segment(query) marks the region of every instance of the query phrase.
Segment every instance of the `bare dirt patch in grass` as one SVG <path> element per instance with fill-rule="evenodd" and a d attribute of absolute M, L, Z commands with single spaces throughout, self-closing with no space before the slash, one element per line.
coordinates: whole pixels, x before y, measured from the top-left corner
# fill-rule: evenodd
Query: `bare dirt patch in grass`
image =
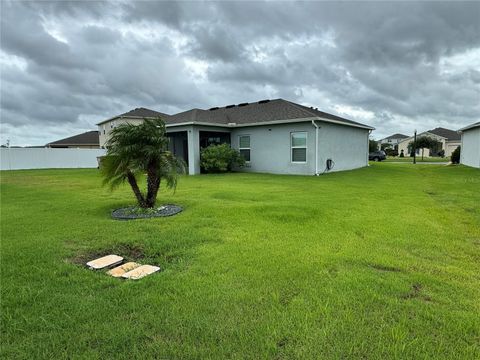
<path fill-rule="evenodd" d="M 401 298 L 406 300 L 411 299 L 418 299 L 429 302 L 433 299 L 423 293 L 423 287 L 420 283 L 416 283 L 411 286 L 411 290 L 407 293 L 401 296 Z"/>
<path fill-rule="evenodd" d="M 134 261 L 142 259 L 145 257 L 144 251 L 143 247 L 139 245 L 125 244 L 120 244 L 103 249 L 85 250 L 70 258 L 67 261 L 74 264 L 84 266 L 89 261 L 111 254 L 116 254 L 123 257 L 127 261 Z"/>

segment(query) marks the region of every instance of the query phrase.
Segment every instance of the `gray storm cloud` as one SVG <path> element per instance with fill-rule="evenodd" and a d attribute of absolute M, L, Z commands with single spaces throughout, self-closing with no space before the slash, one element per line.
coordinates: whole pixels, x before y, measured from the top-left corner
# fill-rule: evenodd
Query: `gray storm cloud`
<path fill-rule="evenodd" d="M 261 99 L 281 97 L 376 126 L 375 137 L 441 126 L 457 129 L 478 120 L 480 112 L 480 2 L 358 3 L 222 2 L 218 3 L 156 2 L 1 2 L 1 101 L 2 143 L 8 138 L 14 144 L 43 144 L 61 137 L 92 129 L 97 121 L 140 106 L 171 113 L 195 107 L 210 107 Z"/>

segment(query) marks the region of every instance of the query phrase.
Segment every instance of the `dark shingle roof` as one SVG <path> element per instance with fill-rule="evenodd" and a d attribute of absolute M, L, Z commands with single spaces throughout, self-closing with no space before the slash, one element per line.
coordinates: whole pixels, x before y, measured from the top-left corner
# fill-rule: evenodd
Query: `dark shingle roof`
<path fill-rule="evenodd" d="M 59 140 L 46 144 L 46 146 L 69 146 L 82 145 L 99 146 L 99 135 L 98 131 L 90 131 L 70 137 Z"/>
<path fill-rule="evenodd" d="M 170 115 L 166 114 L 156 111 L 141 107 L 140 108 L 136 108 L 128 112 L 122 114 L 118 116 L 122 116 L 129 117 L 127 116 L 140 117 L 166 117 Z"/>
<path fill-rule="evenodd" d="M 100 125 L 107 122 L 120 117 L 128 117 L 149 118 L 153 118 L 160 117 L 165 120 L 165 119 L 169 117 L 170 115 L 149 109 L 141 107 L 140 108 L 136 108 L 127 112 L 102 121 L 96 124 L 96 125 Z"/>
<path fill-rule="evenodd" d="M 371 127 L 347 119 L 288 101 L 282 99 L 268 100 L 247 104 L 245 103 L 234 106 L 216 107 L 209 110 L 197 109 L 190 110 L 173 115 L 165 119 L 167 124 L 177 124 L 189 122 L 195 122 L 212 123 L 222 125 L 227 125 L 233 123 L 237 125 L 245 125 L 284 120 L 290 120 L 319 117 L 348 125 L 370 128 Z"/>
<path fill-rule="evenodd" d="M 448 140 L 460 140 L 461 138 L 460 134 L 457 132 L 456 131 L 444 128 L 439 127 L 432 130 L 429 130 L 428 132 L 445 138 Z"/>
<path fill-rule="evenodd" d="M 396 139 L 404 139 L 410 137 L 408 136 L 403 134 L 397 133 L 395 134 L 394 134 L 383 139 L 381 140 Z"/>

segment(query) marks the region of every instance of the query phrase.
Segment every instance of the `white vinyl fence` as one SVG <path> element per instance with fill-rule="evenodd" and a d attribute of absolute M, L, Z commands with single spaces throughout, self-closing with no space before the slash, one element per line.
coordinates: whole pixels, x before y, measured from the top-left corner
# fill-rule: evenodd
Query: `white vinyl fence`
<path fill-rule="evenodd" d="M 64 148 L 0 148 L 0 170 L 34 169 L 57 168 L 97 168 L 98 165 L 97 158 L 106 154 L 104 149 L 86 149 Z"/>

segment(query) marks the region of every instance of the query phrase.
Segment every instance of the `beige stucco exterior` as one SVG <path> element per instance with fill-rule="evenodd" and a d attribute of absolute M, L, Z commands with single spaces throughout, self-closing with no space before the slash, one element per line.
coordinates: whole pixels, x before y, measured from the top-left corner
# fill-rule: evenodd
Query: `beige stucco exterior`
<path fill-rule="evenodd" d="M 132 117 L 117 117 L 98 124 L 99 138 L 99 142 L 100 148 L 104 148 L 105 144 L 110 138 L 110 132 L 117 126 L 121 124 L 128 123 L 138 125 L 142 123 L 144 118 Z"/>
<path fill-rule="evenodd" d="M 417 134 L 417 138 L 424 136 L 427 136 L 431 138 L 435 139 L 441 143 L 441 147 L 444 151 L 446 157 L 450 157 L 452 153 L 461 143 L 459 140 L 449 141 L 445 138 L 428 132 L 422 132 L 424 133 Z M 414 137 L 410 137 L 405 139 L 398 144 L 398 149 L 399 155 L 403 149 L 405 157 L 410 155 L 408 151 L 408 145 L 413 141 Z M 430 150 L 426 148 L 423 150 L 423 154 L 426 158 L 430 156 Z M 418 155 L 422 155 L 422 149 L 418 149 Z"/>

